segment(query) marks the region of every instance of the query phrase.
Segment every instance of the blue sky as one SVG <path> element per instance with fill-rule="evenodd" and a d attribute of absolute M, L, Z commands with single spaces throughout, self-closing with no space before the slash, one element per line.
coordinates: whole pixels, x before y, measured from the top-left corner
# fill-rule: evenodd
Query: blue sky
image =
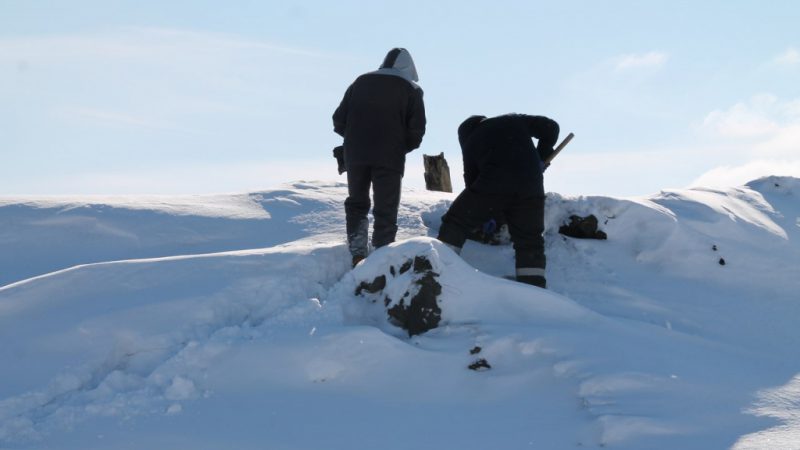
<path fill-rule="evenodd" d="M 409 156 L 405 185 L 423 188 L 421 154 L 446 153 L 458 189 L 461 185 L 460 153 L 454 132 L 460 122 L 471 114 L 493 115 L 512 112 L 546 115 L 560 122 L 563 133 L 574 132 L 577 137 L 547 172 L 546 189 L 568 195 L 642 195 L 689 185 L 733 186 L 765 174 L 800 176 L 800 38 L 800 3 L 792 1 L 754 2 L 734 1 L 672 2 L 642 1 L 481 2 L 463 1 L 293 1 L 0 1 L 0 195 L 65 194 L 211 193 L 265 189 L 293 180 L 339 180 L 330 149 L 339 142 L 329 119 L 347 86 L 359 74 L 376 69 L 389 48 L 407 47 L 416 61 L 428 111 L 428 131 L 421 148 Z"/>

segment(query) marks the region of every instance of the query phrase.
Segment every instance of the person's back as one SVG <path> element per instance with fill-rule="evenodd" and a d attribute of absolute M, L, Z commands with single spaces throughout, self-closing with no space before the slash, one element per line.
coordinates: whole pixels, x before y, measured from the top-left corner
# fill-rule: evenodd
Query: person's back
<path fill-rule="evenodd" d="M 546 117 L 515 114 L 507 114 L 482 120 L 469 130 L 469 134 L 461 139 L 462 151 L 466 167 L 471 166 L 476 173 L 472 180 L 466 180 L 470 187 L 480 192 L 499 194 L 531 194 L 544 195 L 541 162 L 552 151 L 558 132 L 558 125 Z M 531 137 L 537 137 L 540 141 L 538 148 L 531 142 Z"/>
<path fill-rule="evenodd" d="M 357 78 L 352 85 L 349 94 L 347 109 L 346 125 L 344 129 L 344 145 L 346 149 L 346 160 L 353 164 L 368 165 L 396 168 L 404 168 L 405 154 L 420 144 L 411 147 L 407 141 L 408 132 L 407 119 L 417 107 L 416 103 L 418 87 L 412 86 L 407 80 L 396 76 L 377 73 L 368 73 Z M 424 131 L 424 124 L 420 128 Z"/>

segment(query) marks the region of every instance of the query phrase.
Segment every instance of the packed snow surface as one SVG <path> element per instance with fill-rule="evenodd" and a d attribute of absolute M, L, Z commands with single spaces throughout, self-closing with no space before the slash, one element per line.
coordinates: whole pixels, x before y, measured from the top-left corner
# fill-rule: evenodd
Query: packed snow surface
<path fill-rule="evenodd" d="M 252 194 L 181 197 L 0 198 L 0 449 L 279 449 L 488 449 L 563 449 L 586 448 L 651 449 L 798 449 L 800 440 L 800 179 L 772 176 L 725 190 L 671 190 L 640 198 L 547 196 L 547 291 L 507 280 L 514 273 L 513 248 L 468 242 L 460 256 L 433 238 L 454 194 L 404 190 L 400 213 L 398 242 L 375 251 L 353 271 L 344 241 L 343 203 L 347 189 L 342 183 L 300 182 Z M 441 285 L 439 327 L 413 337 L 387 320 L 383 303 L 356 294 L 358 287 L 383 275 L 386 293 L 402 293 L 410 280 L 398 267 L 417 257 L 427 258 Z M 595 215 L 608 240 L 567 239 L 557 229 L 572 215 Z M 481 358 L 492 368 L 481 370 L 467 369 Z"/>

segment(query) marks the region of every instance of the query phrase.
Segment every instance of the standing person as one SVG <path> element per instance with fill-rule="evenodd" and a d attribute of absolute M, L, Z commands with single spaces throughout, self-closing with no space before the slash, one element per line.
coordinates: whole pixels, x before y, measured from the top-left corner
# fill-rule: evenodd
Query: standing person
<path fill-rule="evenodd" d="M 491 219 L 504 216 L 508 225 L 515 252 L 516 280 L 522 282 L 546 288 L 544 242 L 543 238 L 545 195 L 543 183 L 544 161 L 552 153 L 559 134 L 559 125 L 547 117 L 518 114 L 509 114 L 491 118 L 483 116 L 471 116 L 459 126 L 458 135 L 463 157 L 465 189 L 455 200 L 443 217 L 438 238 L 459 253 L 469 234 Z M 538 138 L 538 145 L 534 145 L 531 138 Z"/>
<path fill-rule="evenodd" d="M 406 154 L 419 147 L 425 132 L 426 121 L 422 89 L 416 84 L 418 77 L 415 65 L 409 52 L 402 48 L 395 48 L 389 51 L 379 69 L 359 76 L 349 87 L 333 116 L 334 131 L 344 138 L 344 157 L 348 183 L 348 197 L 345 201 L 347 235 L 353 266 L 367 256 L 368 228 L 368 213 L 370 209 L 370 185 L 374 194 L 374 227 L 372 239 L 373 247 L 377 248 L 394 242 L 397 230 L 397 218 Z"/>

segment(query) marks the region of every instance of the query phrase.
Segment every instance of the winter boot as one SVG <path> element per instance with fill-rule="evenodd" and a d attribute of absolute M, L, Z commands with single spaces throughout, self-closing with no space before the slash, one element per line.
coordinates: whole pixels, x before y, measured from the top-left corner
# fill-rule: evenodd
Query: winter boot
<path fill-rule="evenodd" d="M 541 288 L 546 289 L 546 281 L 545 277 L 541 276 L 524 276 L 516 275 L 516 281 L 536 286 Z"/>
<path fill-rule="evenodd" d="M 361 255 L 354 255 L 352 258 L 352 267 L 355 268 L 361 261 L 365 259 L 365 257 Z"/>

